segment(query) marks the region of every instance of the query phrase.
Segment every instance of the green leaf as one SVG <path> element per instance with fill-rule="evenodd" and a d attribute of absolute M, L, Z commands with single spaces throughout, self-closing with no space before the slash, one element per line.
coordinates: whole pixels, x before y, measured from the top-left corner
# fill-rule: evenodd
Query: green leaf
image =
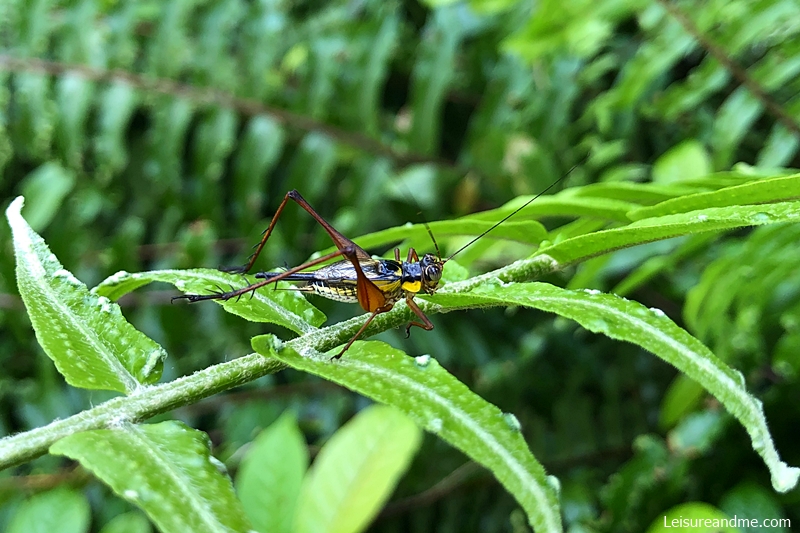
<path fill-rule="evenodd" d="M 279 122 L 268 116 L 257 116 L 250 119 L 243 131 L 237 152 L 234 157 L 233 176 L 235 196 L 242 209 L 240 216 L 248 215 L 252 216 L 261 212 L 268 183 L 267 179 L 272 169 L 278 162 L 284 147 L 285 139 L 285 133 Z"/>
<path fill-rule="evenodd" d="M 669 432 L 668 440 L 672 453 L 686 455 L 693 458 L 699 454 L 709 452 L 724 431 L 728 417 L 726 413 L 716 410 L 708 410 L 688 414 L 674 429 Z"/>
<path fill-rule="evenodd" d="M 741 373 L 730 368 L 698 340 L 672 322 L 661 310 L 647 308 L 638 303 L 594 290 L 573 291 L 542 283 L 502 283 L 498 285 L 483 285 L 467 293 L 456 294 L 441 291 L 431 300 L 447 310 L 480 306 L 520 305 L 555 313 L 574 320 L 590 331 L 603 334 L 611 338 L 634 343 L 653 353 L 699 383 L 719 400 L 733 416 L 741 422 L 750 435 L 754 449 L 764 460 L 771 473 L 773 487 L 782 493 L 796 486 L 800 470 L 781 461 L 768 430 L 761 401 L 746 392 L 744 378 Z"/>
<path fill-rule="evenodd" d="M 63 159 L 73 168 L 81 168 L 86 135 L 85 126 L 90 109 L 90 106 L 94 99 L 95 84 L 77 74 L 68 74 L 58 80 L 56 84 L 57 102 L 59 109 L 59 119 L 56 130 L 56 140 L 62 154 Z M 30 197 L 27 193 L 23 192 L 23 196 Z"/>
<path fill-rule="evenodd" d="M 628 213 L 629 218 L 634 221 L 649 218 L 704 209 L 731 206 L 761 204 L 796 199 L 800 196 L 800 174 L 790 176 L 759 180 L 710 192 L 705 192 L 687 195 L 664 201 L 654 206 L 640 208 Z"/>
<path fill-rule="evenodd" d="M 130 512 L 118 515 L 108 522 L 100 531 L 100 533 L 152 533 L 152 527 L 148 519 L 140 512 Z"/>
<path fill-rule="evenodd" d="M 673 507 L 654 520 L 646 532 L 653 533 L 672 532 L 678 528 L 692 531 L 694 533 L 739 533 L 740 529 L 727 525 L 730 517 L 712 505 L 702 502 L 688 502 Z"/>
<path fill-rule="evenodd" d="M 456 6 L 448 6 L 436 10 L 430 16 L 424 30 L 425 36 L 418 49 L 418 56 L 412 75 L 411 98 L 411 108 L 413 112 L 413 120 L 408 140 L 412 150 L 427 154 L 434 153 L 435 144 L 440 137 L 442 108 L 446 94 L 455 74 L 456 56 L 459 42 L 465 37 L 465 13 Z"/>
<path fill-rule="evenodd" d="M 38 232 L 46 228 L 52 220 L 66 197 L 73 189 L 75 182 L 74 173 L 65 169 L 59 165 L 53 162 L 44 164 L 26 176 L 20 184 L 23 195 L 30 200 L 29 204 L 24 210 L 25 217 L 31 227 Z"/>
<path fill-rule="evenodd" d="M 782 504 L 773 492 L 753 481 L 743 481 L 723 495 L 719 503 L 720 508 L 731 517 L 735 516 L 740 519 L 754 520 L 756 524 L 763 524 L 765 519 L 771 520 L 769 528 L 752 527 L 743 529 L 743 533 L 759 533 L 763 532 L 776 533 L 788 533 L 791 522 L 787 519 Z"/>
<path fill-rule="evenodd" d="M 25 304 L 39 343 L 70 385 L 90 389 L 104 389 L 127 393 L 135 391 L 143 384 L 154 383 L 159 379 L 163 360 L 167 355 L 159 345 L 137 330 L 124 319 L 118 306 L 107 299 L 93 294 L 57 261 L 41 237 L 31 229 L 20 214 L 24 199 L 19 196 L 9 207 L 6 212 L 12 231 L 17 265 L 16 272 L 19 291 Z"/>
<path fill-rule="evenodd" d="M 583 187 L 566 190 L 557 195 L 539 197 L 520 211 L 513 217 L 534 217 L 553 216 L 576 217 L 583 216 L 624 222 L 628 222 L 628 212 L 639 207 L 640 203 L 636 202 L 579 194 Z M 471 215 L 465 219 L 490 220 L 496 222 L 507 216 L 533 198 L 532 196 L 520 196 L 508 202 L 499 208 Z"/>
<path fill-rule="evenodd" d="M 298 533 L 356 533 L 364 530 L 391 494 L 400 476 L 404 473 L 417 450 L 421 440 L 421 432 L 411 419 L 392 407 L 373 405 L 363 410 L 336 432 L 320 451 L 304 482 L 298 501 L 294 531 Z"/>
<path fill-rule="evenodd" d="M 239 467 L 235 482 L 236 490 L 247 516 L 257 531 L 264 533 L 291 533 L 298 497 L 309 460 L 305 439 L 292 415 L 284 414 L 280 419 L 259 434 L 248 450 Z"/>
<path fill-rule="evenodd" d="M 58 488 L 47 492 L 36 495 L 22 503 L 8 526 L 7 533 L 84 533 L 90 530 L 90 508 L 86 497 L 81 493 L 65 488 Z"/>
<path fill-rule="evenodd" d="M 664 185 L 651 183 L 619 182 L 591 183 L 584 186 L 567 189 L 558 196 L 568 193 L 576 197 L 598 197 L 618 200 L 636 204 L 651 205 L 686 194 L 696 192 L 695 188 L 687 187 L 683 184 L 676 184 Z"/>
<path fill-rule="evenodd" d="M 670 184 L 689 178 L 706 176 L 712 171 L 710 158 L 702 143 L 692 139 L 683 142 L 673 147 L 656 160 L 653 166 L 653 183 Z"/>
<path fill-rule="evenodd" d="M 313 353 L 303 356 L 287 349 L 274 353 L 272 349 L 272 337 L 259 335 L 252 340 L 254 349 L 263 355 L 275 357 L 292 367 L 318 375 L 347 387 L 359 393 L 399 409 L 428 431 L 434 433 L 489 469 L 523 507 L 537 533 L 562 531 L 556 491 L 550 483 L 542 467 L 530 452 L 513 415 L 504 414 L 497 408 L 476 395 L 427 355 L 413 358 L 381 342 L 356 342 L 340 361 L 330 362 Z"/>
<path fill-rule="evenodd" d="M 124 168 L 128 161 L 128 146 L 126 142 L 126 135 L 127 129 L 138 102 L 138 98 L 136 90 L 128 84 L 120 82 L 111 82 L 97 98 L 98 112 L 97 134 L 94 141 L 95 159 L 97 166 L 97 174 L 104 181 Z"/>
<path fill-rule="evenodd" d="M 698 407 L 704 395 L 704 390 L 700 384 L 684 375 L 678 375 L 671 383 L 661 403 L 661 407 L 659 413 L 659 427 L 664 430 L 672 427 L 683 417 Z"/>
<path fill-rule="evenodd" d="M 307 333 L 323 323 L 326 319 L 325 315 L 305 299 L 299 292 L 291 290 L 273 290 L 271 285 L 255 292 L 252 297 L 246 295 L 239 299 L 224 301 L 215 300 L 227 311 L 253 322 L 266 322 L 280 325 L 297 333 Z M 254 278 L 248 278 L 211 269 L 193 269 L 191 270 L 161 270 L 134 274 L 122 271 L 116 273 L 99 284 L 93 291 L 102 296 L 115 300 L 128 293 L 152 282 L 159 281 L 173 284 L 177 288 L 187 294 L 208 294 L 221 288 L 240 287 Z M 280 287 L 287 288 L 290 284 L 281 284 Z"/>
<path fill-rule="evenodd" d="M 410 224 L 403 226 L 395 227 L 361 236 L 354 240 L 361 248 L 369 249 L 409 240 L 430 240 L 427 230 L 423 224 Z M 496 228 L 485 238 L 490 239 L 505 239 L 530 244 L 537 244 L 547 237 L 547 232 L 543 225 L 536 221 L 517 221 L 509 220 Z M 492 227 L 496 221 L 488 220 L 461 219 L 446 221 L 438 221 L 429 223 L 430 228 L 436 238 L 455 236 L 467 236 L 478 235 Z"/>
<path fill-rule="evenodd" d="M 163 533 L 196 532 L 213 533 L 246 532 L 250 530 L 242 508 L 236 497 L 227 474 L 220 471 L 223 465 L 210 455 L 210 442 L 207 435 L 178 422 L 170 421 L 151 425 L 118 424 L 112 429 L 94 430 L 76 433 L 62 439 L 51 446 L 50 453 L 69 457 L 76 460 L 114 490 L 116 494 L 141 508 Z"/>
<path fill-rule="evenodd" d="M 762 225 L 780 222 L 793 222 L 800 221 L 800 202 L 782 202 L 773 204 L 748 206 L 734 206 L 704 209 L 690 212 L 643 219 L 624 227 L 599 231 L 565 240 L 547 248 L 541 248 L 538 253 L 548 255 L 563 264 L 574 263 L 597 255 L 640 244 L 684 235 L 712 231 L 719 231 L 746 226 Z"/>

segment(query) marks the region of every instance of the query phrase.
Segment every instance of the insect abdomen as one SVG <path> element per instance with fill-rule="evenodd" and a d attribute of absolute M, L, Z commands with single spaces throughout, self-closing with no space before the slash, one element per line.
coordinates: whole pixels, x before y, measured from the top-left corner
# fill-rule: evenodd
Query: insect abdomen
<path fill-rule="evenodd" d="M 346 284 L 331 285 L 324 282 L 316 282 L 312 281 L 308 285 L 316 294 L 332 300 L 348 303 L 358 303 L 357 293 L 355 284 L 352 285 Z"/>

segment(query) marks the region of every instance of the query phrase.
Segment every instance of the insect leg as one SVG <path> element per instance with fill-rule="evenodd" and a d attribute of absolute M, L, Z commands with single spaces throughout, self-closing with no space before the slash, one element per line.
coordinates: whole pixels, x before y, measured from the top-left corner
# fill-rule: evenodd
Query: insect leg
<path fill-rule="evenodd" d="M 174 297 L 172 300 L 181 299 L 186 299 L 192 302 L 207 300 L 221 300 L 225 301 L 242 295 L 274 282 L 280 281 L 291 275 L 308 268 L 346 254 L 342 249 L 336 251 L 283 272 L 274 277 L 260 281 L 239 289 L 226 292 L 216 292 L 211 294 L 201 295 L 188 294 Z"/>
<path fill-rule="evenodd" d="M 249 258 L 247 263 L 243 266 L 237 267 L 220 267 L 220 270 L 227 272 L 238 273 L 245 273 L 249 272 L 270 236 L 278 219 L 282 212 L 288 200 L 293 198 L 290 197 L 291 191 L 285 195 L 285 196 L 272 218 L 268 227 L 263 233 L 262 238 Z"/>
<path fill-rule="evenodd" d="M 236 267 L 221 268 L 221 270 L 228 272 L 241 273 L 249 272 L 270 236 L 287 202 L 292 200 L 309 213 L 326 231 L 340 250 L 348 246 L 353 246 L 358 256 L 364 258 L 370 258 L 368 254 L 339 232 L 320 216 L 300 194 L 295 189 L 287 192 L 271 221 L 264 233 L 254 252 L 244 266 Z"/>
<path fill-rule="evenodd" d="M 344 347 L 333 359 L 339 359 L 350 347 L 363 333 L 376 316 L 383 313 L 390 311 L 393 307 L 393 303 L 388 303 L 383 307 L 376 309 L 369 317 L 357 332 L 348 342 Z"/>
<path fill-rule="evenodd" d="M 407 261 L 408 262 L 419 262 L 419 259 L 416 250 L 413 248 L 409 248 L 408 252 Z"/>
<path fill-rule="evenodd" d="M 427 331 L 434 329 L 434 325 L 422 311 L 414 301 L 413 298 L 413 294 L 407 292 L 406 298 L 406 302 L 408 306 L 423 323 L 412 321 L 406 327 L 406 338 L 410 337 L 410 330 L 412 326 L 416 326 L 426 330 Z"/>
<path fill-rule="evenodd" d="M 400 256 L 400 250 L 399 248 L 395 248 L 394 253 L 395 259 L 398 263 L 399 262 L 401 261 Z"/>

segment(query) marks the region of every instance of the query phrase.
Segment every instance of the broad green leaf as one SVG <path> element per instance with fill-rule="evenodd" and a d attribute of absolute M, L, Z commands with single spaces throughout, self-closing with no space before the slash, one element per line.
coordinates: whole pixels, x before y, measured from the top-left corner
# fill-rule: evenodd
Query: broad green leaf
<path fill-rule="evenodd" d="M 661 184 L 671 184 L 689 178 L 705 176 L 712 171 L 710 158 L 702 143 L 691 138 L 673 147 L 657 159 L 653 167 L 653 182 Z"/>
<path fill-rule="evenodd" d="M 20 185 L 24 197 L 29 199 L 29 203 L 24 210 L 24 216 L 30 226 L 36 231 L 41 231 L 47 227 L 61 206 L 64 199 L 74 187 L 75 179 L 74 173 L 55 163 L 50 162 L 44 164 L 26 176 L 22 181 Z"/>
<path fill-rule="evenodd" d="M 696 533 L 739 533 L 740 529 L 729 523 L 730 517 L 712 505 L 702 502 L 688 502 L 676 506 L 660 514 L 647 529 L 647 533 L 665 533 L 682 529 Z"/>
<path fill-rule="evenodd" d="M 163 360 L 167 355 L 159 345 L 137 330 L 124 319 L 118 306 L 106 298 L 94 295 L 58 262 L 41 237 L 31 229 L 21 215 L 23 197 L 18 197 L 9 207 L 6 213 L 12 230 L 17 266 L 17 283 L 39 343 L 70 385 L 90 389 L 104 389 L 127 393 L 137 390 L 141 384 L 153 383 L 159 379 Z"/>
<path fill-rule="evenodd" d="M 152 533 L 152 527 L 148 519 L 140 511 L 136 511 L 118 515 L 108 522 L 100 531 L 100 533 Z"/>
<path fill-rule="evenodd" d="M 784 492 L 796 486 L 800 470 L 781 461 L 768 430 L 761 401 L 746 392 L 744 376 L 721 361 L 703 344 L 673 322 L 659 309 L 648 309 L 641 304 L 595 290 L 573 291 L 542 283 L 502 283 L 498 285 L 483 285 L 467 293 L 451 294 L 442 291 L 430 299 L 446 309 L 473 308 L 477 306 L 520 305 L 555 313 L 574 320 L 587 329 L 616 339 L 634 343 L 658 356 L 701 385 L 718 399 L 743 425 L 751 437 L 753 448 L 764 460 L 771 473 L 773 487 L 779 491 Z"/>
<path fill-rule="evenodd" d="M 8 526 L 7 533 L 84 533 L 89 531 L 91 517 L 89 503 L 83 494 L 66 488 L 59 488 L 33 496 L 22 503 Z"/>
<path fill-rule="evenodd" d="M 114 490 L 116 494 L 141 508 L 163 533 L 177 533 L 194 532 L 215 533 L 246 532 L 250 530 L 241 505 L 235 496 L 229 477 L 219 470 L 224 467 L 210 453 L 210 442 L 207 435 L 178 422 L 170 421 L 149 425 L 136 425 L 123 422 L 111 429 L 93 430 L 73 434 L 58 441 L 50 449 L 51 454 L 66 456 L 76 460 Z"/>
<path fill-rule="evenodd" d="M 504 413 L 474 393 L 427 355 L 412 358 L 382 342 L 356 342 L 340 361 L 330 362 L 312 354 L 301 356 L 290 350 L 272 351 L 272 337 L 260 336 L 253 339 L 253 348 L 263 355 L 275 357 L 292 367 L 321 376 L 378 401 L 400 409 L 426 430 L 437 435 L 489 469 L 523 507 L 537 533 L 562 531 L 557 494 L 541 465 L 530 452 L 514 416 Z"/>
<path fill-rule="evenodd" d="M 707 208 L 771 203 L 775 202 L 800 198 L 800 174 L 790 176 L 759 180 L 710 192 L 705 192 L 683 196 L 662 202 L 654 206 L 640 208 L 627 213 L 631 220 L 637 220 L 692 211 Z"/>
<path fill-rule="evenodd" d="M 358 533 L 366 528 L 391 494 L 400 476 L 404 473 L 417 450 L 421 440 L 421 432 L 414 422 L 393 407 L 374 405 L 363 410 L 336 432 L 320 451 L 306 477 L 298 500 L 294 529 L 295 533 Z"/>
<path fill-rule="evenodd" d="M 267 322 L 280 325 L 297 333 L 305 333 L 314 329 L 325 321 L 325 315 L 305 299 L 299 292 L 292 290 L 274 290 L 271 285 L 254 292 L 252 298 L 249 294 L 226 302 L 214 300 L 230 312 L 253 322 Z M 194 269 L 190 270 L 162 270 L 139 273 L 118 272 L 100 283 L 93 291 L 99 295 L 115 300 L 130 292 L 155 281 L 170 283 L 183 292 L 189 294 L 205 294 L 222 289 L 239 288 L 256 279 L 209 269 Z M 290 287 L 289 283 L 280 287 Z"/>
<path fill-rule="evenodd" d="M 260 433 L 249 448 L 238 469 L 235 481 L 236 490 L 247 516 L 257 531 L 264 533 L 291 533 L 299 493 L 309 460 L 305 439 L 292 415 L 284 414 L 279 420 Z"/>
<path fill-rule="evenodd" d="M 548 255 L 564 264 L 572 263 L 615 250 L 657 240 L 710 231 L 719 231 L 746 226 L 762 225 L 783 222 L 800 222 L 800 202 L 781 202 L 773 204 L 746 206 L 733 206 L 703 209 L 686 213 L 643 219 L 624 227 L 599 231 L 565 240 L 547 248 L 541 248 L 538 253 Z"/>

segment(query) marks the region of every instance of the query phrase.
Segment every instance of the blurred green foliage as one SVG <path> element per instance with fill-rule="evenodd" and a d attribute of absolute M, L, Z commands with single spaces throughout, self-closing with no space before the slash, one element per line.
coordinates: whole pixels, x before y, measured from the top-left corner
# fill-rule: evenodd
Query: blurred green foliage
<path fill-rule="evenodd" d="M 629 182 L 651 181 L 662 186 L 693 178 L 708 191 L 733 183 L 721 175 L 715 187 L 705 176 L 743 162 L 740 171 L 755 177 L 780 174 L 775 168 L 797 166 L 800 123 L 800 7 L 792 0 L 650 3 L 633 0 L 556 2 L 367 0 L 353 1 L 135 0 L 9 0 L 0 5 L 0 199 L 27 196 L 24 214 L 65 266 L 90 287 L 115 272 L 241 264 L 287 190 L 296 188 L 345 235 L 355 236 L 412 222 L 444 219 L 492 208 L 518 195 L 539 192 L 580 161 L 567 186 L 595 183 L 650 206 L 670 196 L 626 187 Z M 705 502 L 729 514 L 800 520 L 797 491 L 778 496 L 744 432 L 695 385 L 649 354 L 534 310 L 513 308 L 438 315 L 431 333 L 390 331 L 379 337 L 413 355 L 429 353 L 482 398 L 517 416 L 532 452 L 560 482 L 564 526 L 575 531 L 641 531 L 682 502 Z M 800 464 L 796 434 L 800 328 L 797 227 L 769 226 L 722 235 L 703 234 L 662 241 L 599 256 L 546 279 L 568 287 L 610 290 L 663 310 L 746 376 L 748 389 L 761 397 L 775 442 L 787 463 Z M 168 415 L 209 433 L 217 456 L 234 471 L 253 438 L 289 409 L 313 451 L 368 402 L 357 395 L 296 371 L 284 371 Z M 466 468 L 464 455 L 426 434 L 419 454 L 371 531 L 524 531 L 514 500 L 486 471 Z M 69 388 L 39 347 L 17 293 L 9 228 L 0 223 L 4 252 L 0 258 L 0 435 L 25 431 L 101 403 L 111 395 Z M 227 314 L 217 305 L 170 306 L 167 286 L 136 292 L 121 301 L 126 318 L 168 352 L 162 382 L 252 351 L 251 336 L 287 331 Z M 41 508 L 72 508 L 70 531 L 86 531 L 88 501 L 93 531 L 149 530 L 126 503 L 60 458 L 46 456 L 0 475 L 0 527 L 13 529 Z M 257 266 L 296 265 L 331 243 L 300 209 L 287 209 Z M 486 239 L 458 258 L 475 271 L 501 265 L 519 249 Z M 563 239 L 615 224 L 610 219 L 562 225 Z M 333 323 L 358 313 L 355 307 L 315 300 Z M 444 238 L 445 253 L 467 241 Z M 551 227 L 566 220 L 563 214 L 543 221 Z"/>

